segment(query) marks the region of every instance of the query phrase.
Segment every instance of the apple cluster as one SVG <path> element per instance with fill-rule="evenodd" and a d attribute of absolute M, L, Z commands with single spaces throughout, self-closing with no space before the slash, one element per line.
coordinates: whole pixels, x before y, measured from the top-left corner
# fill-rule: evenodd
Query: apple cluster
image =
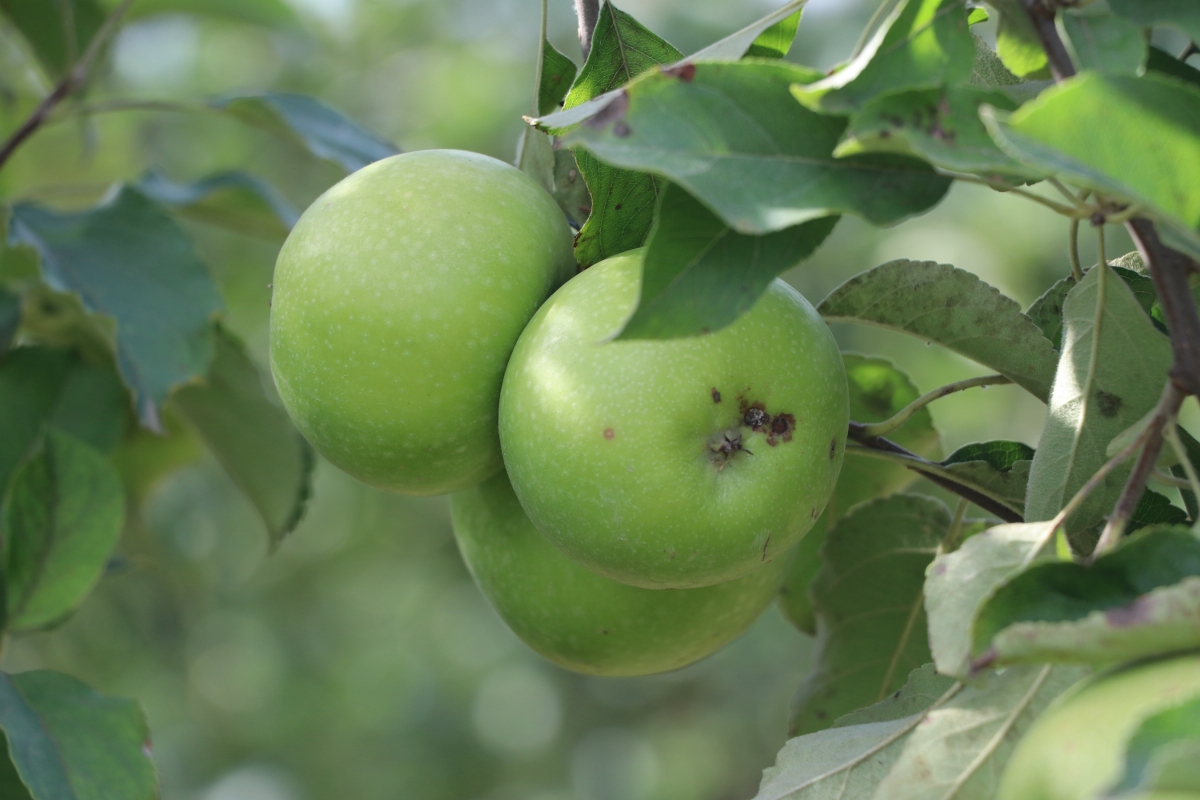
<path fill-rule="evenodd" d="M 524 173 L 495 159 L 458 151 L 420 151 L 385 159 L 354 173 L 319 197 L 299 220 L 278 257 L 271 314 L 271 367 L 283 402 L 303 434 L 332 463 L 370 485 L 407 494 L 450 494 L 454 532 L 468 569 L 501 617 L 531 648 L 564 667 L 596 675 L 640 675 L 676 669 L 709 655 L 743 632 L 777 596 L 795 546 L 820 516 L 841 471 L 849 415 L 843 360 L 827 327 L 804 297 L 778 279 L 736 323 L 702 337 L 629 341 L 616 336 L 640 301 L 642 252 L 623 252 L 576 275 L 571 230 L 554 200 Z"/>

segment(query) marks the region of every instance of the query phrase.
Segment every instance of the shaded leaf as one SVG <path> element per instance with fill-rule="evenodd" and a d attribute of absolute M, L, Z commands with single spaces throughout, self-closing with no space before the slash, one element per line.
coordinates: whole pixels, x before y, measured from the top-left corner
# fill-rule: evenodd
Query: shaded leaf
<path fill-rule="evenodd" d="M 1048 398 L 1058 355 L 1034 323 L 1020 312 L 1019 305 L 971 273 L 938 263 L 901 260 L 889 262 L 852 278 L 829 295 L 817 309 L 828 320 L 852 321 L 897 330 L 937 343 L 1002 373 L 1043 401 Z"/>
<path fill-rule="evenodd" d="M 2 359 L 11 345 L 21 321 L 21 304 L 19 296 L 0 286 L 0 359 Z"/>
<path fill-rule="evenodd" d="M 922 721 L 927 708 L 959 691 L 953 680 L 939 675 L 928 665 L 910 673 L 904 687 L 887 699 L 845 717 L 829 729 L 790 739 L 779 752 L 774 766 L 765 770 L 756 800 L 813 800 L 832 797 L 853 798 L 869 797 L 872 789 L 884 776 L 901 753 L 904 739 Z"/>
<path fill-rule="evenodd" d="M 814 79 L 816 72 L 783 62 L 758 60 L 729 63 L 698 63 L 677 71 L 653 71 L 634 81 L 600 116 L 568 134 L 566 140 L 619 167 L 657 172 L 680 185 L 740 233 L 764 234 L 833 214 L 854 213 L 876 224 L 891 224 L 928 209 L 944 195 L 950 181 L 919 161 L 891 154 L 873 154 L 837 159 L 831 155 L 844 129 L 846 120 L 816 114 L 789 100 L 789 86 Z"/>
<path fill-rule="evenodd" d="M 974 637 L 973 632 L 977 611 L 1000 586 L 1040 558 L 1046 557 L 1052 534 L 1047 523 L 1027 523 L 995 526 L 966 540 L 959 550 L 937 557 L 929 568 L 924 589 L 931 651 L 940 673 L 962 677 L 969 676 Z"/>
<path fill-rule="evenodd" d="M 1144 719 L 1127 743 L 1123 775 L 1109 792 L 1109 796 L 1151 791 L 1172 792 L 1200 792 L 1200 696 L 1180 700 Z"/>
<path fill-rule="evenodd" d="M 527 174 L 548 193 L 553 195 L 555 188 L 555 153 L 549 135 L 530 126 L 524 129 L 518 143 L 517 153 L 514 162 L 516 167 Z"/>
<path fill-rule="evenodd" d="M 15 630 L 37 629 L 57 622 L 76 608 L 99 579 L 121 533 L 124 517 L 124 500 L 120 482 L 111 464 L 95 449 L 64 433 L 50 428 L 41 450 L 15 471 L 5 503 L 3 549 L 7 601 L 8 627 Z"/>
<path fill-rule="evenodd" d="M 1160 653 L 1200 646 L 1200 539 L 1186 529 L 1159 527 L 1130 538 L 1117 550 L 1099 556 L 1089 567 L 1067 561 L 1042 562 L 1004 581 L 979 609 L 973 632 L 973 654 L 999 666 L 1022 663 L 1079 663 L 1095 665 L 1128 661 Z"/>
<path fill-rule="evenodd" d="M 1200 71 L 1158 47 L 1150 45 L 1146 65 L 1147 70 L 1162 73 L 1200 87 Z"/>
<path fill-rule="evenodd" d="M 217 328 L 216 354 L 203 382 L 184 387 L 175 394 L 174 403 L 254 506 L 268 529 L 271 546 L 276 547 L 299 522 L 311 491 L 311 480 L 315 457 L 311 447 L 293 426 L 285 411 L 268 400 L 263 388 L 261 375 L 246 353 L 244 346 L 223 328 Z"/>
<path fill-rule="evenodd" d="M 1141 26 L 1167 25 L 1175 27 L 1194 41 L 1200 40 L 1200 7 L 1190 0 L 1109 0 L 1109 7 L 1113 13 Z"/>
<path fill-rule="evenodd" d="M 1039 297 L 1024 313 L 1042 330 L 1043 334 L 1052 344 L 1055 350 L 1061 349 L 1063 323 L 1062 316 L 1063 305 L 1068 294 L 1075 284 L 1074 278 L 1069 276 L 1056 282 Z"/>
<path fill-rule="evenodd" d="M 970 33 L 964 4 L 959 0 L 901 0 L 860 53 L 846 65 L 828 77 L 793 90 L 795 97 L 808 108 L 826 113 L 849 114 L 870 100 L 883 95 L 910 89 L 933 89 L 943 85 L 965 82 L 971 75 L 975 58 L 975 45 Z"/>
<path fill-rule="evenodd" d="M 579 169 L 575 154 L 571 149 L 554 150 L 554 198 L 569 220 L 578 229 L 588 217 L 591 210 L 591 197 L 585 181 Z"/>
<path fill-rule="evenodd" d="M 958 449 L 942 462 L 949 472 L 970 485 L 985 489 L 987 493 L 1018 509 L 1023 508 L 1031 463 L 1034 453 L 1033 449 L 1020 442 L 998 440 L 969 444 Z"/>
<path fill-rule="evenodd" d="M 222 308 L 217 289 L 185 233 L 163 208 L 133 187 L 125 186 L 103 204 L 84 212 L 62 213 L 29 204 L 14 207 L 9 239 L 35 247 L 42 258 L 42 277 L 55 291 L 76 293 L 88 311 L 114 319 L 116 323 L 115 349 L 121 374 L 133 390 L 140 420 L 149 427 L 156 427 L 160 406 L 172 388 L 201 373 L 212 351 L 208 321 Z"/>
<path fill-rule="evenodd" d="M 781 593 L 780 607 L 786 617 L 800 630 L 812 634 L 816 634 L 816 619 L 808 589 L 821 565 L 819 551 L 825 539 L 827 527 L 860 502 L 900 491 L 919 478 L 916 473 L 896 463 L 867 457 L 847 451 L 837 484 L 820 518 L 796 547 L 794 560 Z M 843 352 L 848 387 L 850 419 L 866 423 L 881 422 L 889 419 L 919 397 L 921 393 L 908 376 L 887 359 Z M 888 436 L 890 440 L 932 461 L 941 458 L 941 437 L 934 427 L 928 406 L 920 409 L 901 427 Z"/>
<path fill-rule="evenodd" d="M 1086 670 L 1076 667 L 1013 667 L 979 685 L 966 688 L 943 706 L 931 710 L 905 743 L 902 753 L 872 796 L 878 800 L 930 800 L 945 798 L 989 800 L 994 797 L 1003 768 L 1024 733 L 1053 700 L 1086 675 Z"/>
<path fill-rule="evenodd" d="M 42 66 L 51 77 L 58 78 L 80 57 L 104 21 L 105 11 L 96 0 L 71 0 L 69 15 L 65 15 L 66 5 L 61 2 L 45 2 L 26 0 L 0 0 L 0 9 L 26 40 Z"/>
<path fill-rule="evenodd" d="M 1066 9 L 1059 19 L 1067 35 L 1066 42 L 1075 65 L 1082 70 L 1091 70 L 1102 74 L 1135 76 L 1141 72 L 1147 58 L 1147 44 L 1142 31 L 1138 26 L 1119 17 L 1108 14 L 1082 13 Z"/>
<path fill-rule="evenodd" d="M 826 217 L 762 236 L 743 235 L 732 230 L 701 203 L 674 184 L 667 184 L 660 198 L 658 210 L 643 259 L 643 274 L 638 305 L 616 339 L 652 339 L 705 334 L 721 329 L 749 310 L 776 277 L 805 259 L 830 235 L 838 217 Z"/>
<path fill-rule="evenodd" d="M 1106 448 L 1113 439 L 1156 405 L 1171 363 L 1170 344 L 1154 327 L 1131 291 L 1108 267 L 1090 270 L 1068 295 L 1063 306 L 1064 328 L 1061 358 L 1049 404 L 1049 413 L 1033 461 L 1026 504 L 1026 520 L 1037 521 L 1053 518 L 1107 459 Z M 1066 522 L 1068 533 L 1079 534 L 1095 526 L 1112 507 L 1132 466 L 1128 461 L 1108 475 Z"/>
<path fill-rule="evenodd" d="M 0 726 L 7 738 L 10 756 L 32 800 L 97 800 L 116 797 L 122 800 L 152 800 L 158 797 L 158 781 L 150 755 L 149 732 L 144 716 L 136 702 L 104 696 L 72 677 L 45 669 L 11 675 L 0 673 Z"/>
<path fill-rule="evenodd" d="M 846 713 L 881 700 L 902 687 L 909 672 L 930 660 L 922 593 L 926 567 L 931 563 L 951 524 L 950 513 L 940 501 L 915 495 L 894 495 L 860 505 L 830 527 L 821 554 L 822 565 L 810 588 L 817 624 L 817 653 L 815 666 L 801 685 L 793 702 L 790 733 L 796 735 L 821 730 Z"/>
<path fill-rule="evenodd" d="M 1172 505 L 1168 498 L 1147 488 L 1143 493 L 1135 510 L 1128 523 L 1126 531 L 1127 534 L 1152 525 L 1181 525 L 1187 521 L 1188 515 L 1184 510 Z"/>
<path fill-rule="evenodd" d="M 321 101 L 307 95 L 267 92 L 256 94 L 232 95 L 212 101 L 210 106 L 227 113 L 245 123 L 293 141 L 318 157 L 338 164 L 349 173 L 399 152 L 394 145 Z"/>
<path fill-rule="evenodd" d="M 139 0 L 130 7 L 129 20 L 160 14 L 183 13 L 286 29 L 297 25 L 299 21 L 294 10 L 283 0 Z M 107 0 L 110 6 L 114 0 Z"/>
<path fill-rule="evenodd" d="M 978 115 L 979 106 L 985 103 L 1004 109 L 1016 109 L 1018 104 L 1001 91 L 971 87 L 957 87 L 948 89 L 916 90 L 887 95 L 868 101 L 851 119 L 843 141 L 834 152 L 836 156 L 845 156 L 867 151 L 912 153 L 940 167 L 953 171 L 975 173 L 999 179 L 1015 176 L 1038 177 L 1037 173 L 1009 157 L 995 144 Z"/>
<path fill-rule="evenodd" d="M 1200 178 L 1200 88 L 1153 71 L 1141 77 L 1120 77 L 1083 73 L 1046 91 L 1010 116 L 984 108 L 981 115 L 995 141 L 1015 159 L 1097 192 L 1145 206 L 1149 214 L 1169 224 L 1169 229 L 1185 240 L 1193 251 L 1200 250 L 1200 195 L 1191 189 Z M 1144 138 L 1151 131 L 1155 146 L 1132 148 L 1128 143 Z M 1094 124 L 1098 108 L 1102 110 L 1104 125 Z"/>
<path fill-rule="evenodd" d="M 583 268 L 643 244 L 650 230 L 659 189 L 657 178 L 642 172 L 623 170 L 601 161 L 589 152 L 577 150 L 575 154 L 579 170 L 585 180 L 591 199 L 590 214 L 576 238 L 576 259 Z M 625 84 L 638 75 L 658 65 L 673 62 L 682 57 L 680 52 L 632 18 L 606 1 L 601 7 L 587 60 L 564 101 L 564 109 L 571 109 Z"/>
<path fill-rule="evenodd" d="M 1049 77 L 1046 56 L 1040 40 L 1026 13 L 1021 6 L 1019 0 L 989 0 L 991 4 L 1000 14 L 997 29 L 997 53 L 1007 68 L 1016 75 L 1022 77 Z"/>
<path fill-rule="evenodd" d="M 157 170 L 143 175 L 135 185 L 143 194 L 174 209 L 180 216 L 245 234 L 282 241 L 299 218 L 299 212 L 268 183 L 252 175 L 241 172 L 222 172 L 188 183 L 176 183 Z"/>
<path fill-rule="evenodd" d="M 547 40 L 543 40 L 541 56 L 542 60 L 541 80 L 538 89 L 538 115 L 545 115 L 560 107 L 576 76 L 577 68 L 573 61 L 558 51 Z"/>

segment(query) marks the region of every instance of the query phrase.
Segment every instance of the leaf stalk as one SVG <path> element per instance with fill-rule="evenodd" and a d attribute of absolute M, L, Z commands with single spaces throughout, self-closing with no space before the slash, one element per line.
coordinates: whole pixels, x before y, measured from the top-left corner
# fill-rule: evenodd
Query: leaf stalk
<path fill-rule="evenodd" d="M 885 437 L 904 425 L 916 412 L 937 400 L 957 392 L 976 387 L 1008 384 L 1012 383 L 1011 379 L 999 374 L 994 374 L 962 380 L 943 386 L 918 398 L 887 420 L 881 422 L 864 424 L 862 430 L 862 435 L 869 437 Z"/>

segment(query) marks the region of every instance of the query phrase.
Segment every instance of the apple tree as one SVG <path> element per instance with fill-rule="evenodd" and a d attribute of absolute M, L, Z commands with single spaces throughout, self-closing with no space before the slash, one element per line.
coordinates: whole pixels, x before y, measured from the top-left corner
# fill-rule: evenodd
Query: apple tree
<path fill-rule="evenodd" d="M 638 280 L 609 337 L 586 352 L 588 374 L 604 373 L 603 348 L 635 343 L 699 348 L 747 324 L 780 294 L 776 277 L 812 256 L 847 214 L 878 226 L 896 226 L 935 207 L 957 180 L 1019 197 L 1065 219 L 1061 275 L 1028 309 L 954 264 L 906 260 L 870 265 L 815 306 L 823 320 L 876 326 L 947 349 L 980 365 L 978 378 L 919 389 L 898 364 L 863 353 L 832 354 L 838 377 L 832 448 L 815 463 L 785 473 L 795 485 L 770 488 L 812 506 L 799 543 L 771 551 L 768 531 L 757 571 L 722 551 L 700 581 L 644 575 L 651 556 L 616 540 L 602 558 L 575 543 L 559 520 L 608 490 L 570 471 L 586 446 L 565 445 L 556 470 L 575 496 L 528 474 L 545 455 L 538 426 L 504 414 L 545 394 L 522 370 L 540 329 L 536 315 L 506 374 L 497 425 L 509 476 L 481 468 L 452 500 L 458 543 L 481 588 L 508 623 L 539 652 L 571 669 L 628 675 L 676 668 L 708 654 L 741 631 L 776 595 L 786 616 L 816 640 L 816 662 L 795 693 L 788 739 L 755 798 L 1200 797 L 1200 443 L 1178 421 L 1185 399 L 1200 396 L 1200 189 L 1200 72 L 1188 63 L 1196 44 L 1176 55 L 1159 47 L 1162 30 L 1200 41 L 1200 11 L 1184 0 L 884 0 L 848 59 L 827 73 L 787 60 L 806 0 L 792 0 L 757 22 L 687 56 L 607 0 L 576 0 L 584 62 L 579 66 L 546 42 L 544 0 L 536 82 L 515 162 L 573 228 L 580 315 L 610 313 L 617 290 L 601 279 L 616 260 Z M 222 302 L 180 219 L 286 233 L 300 217 L 272 187 L 244 173 L 222 173 L 185 185 L 151 172 L 115 186 L 98 206 L 71 211 L 5 198 L 0 253 L 0 610 L 5 634 L 48 628 L 70 615 L 105 571 L 130 507 L 198 445 L 209 448 L 258 510 L 275 546 L 303 514 L 315 452 L 273 397 L 264 372 L 223 322 Z M 157 797 L 147 728 L 135 703 L 103 696 L 68 675 L 39 671 L 0 676 L 0 789 L 14 798 Z M 88 85 L 122 19 L 140 3 L 0 1 L 53 87 L 0 144 L 0 170 L 29 138 L 87 104 Z M 217 97 L 186 112 L 221 114 L 286 138 L 352 174 L 397 150 L 330 107 L 302 95 L 257 94 Z M 1010 439 L 976 442 L 944 455 L 928 407 L 947 394 L 1012 383 L 1048 407 L 1036 448 Z M 668 392 L 672 365 L 657 361 L 636 378 L 657 378 L 653 421 L 662 425 L 689 414 Z M 722 441 L 697 444 L 714 471 L 746 449 L 735 424 Z M 1125 228 L 1137 250 L 1107 253 L 1108 226 Z M 1099 245 L 1096 264 L 1082 263 L 1077 239 L 1089 230 Z M 738 411 L 747 429 L 769 439 L 751 405 Z M 787 528 L 750 504 L 737 517 Z M 972 29 L 990 18 L 997 22 L 994 46 Z M 773 364 L 785 347 L 746 355 Z M 921 478 L 941 495 L 904 491 Z M 647 425 L 641 445 L 663 445 Z"/>

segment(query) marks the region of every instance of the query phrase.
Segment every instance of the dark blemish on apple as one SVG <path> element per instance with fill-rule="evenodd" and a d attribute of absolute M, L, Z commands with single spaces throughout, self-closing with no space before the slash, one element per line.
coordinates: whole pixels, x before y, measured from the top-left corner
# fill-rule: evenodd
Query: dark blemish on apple
<path fill-rule="evenodd" d="M 762 555 L 761 559 L 764 563 L 767 559 L 767 555 L 769 543 L 771 538 L 771 534 L 768 534 L 764 543 L 762 550 Z"/>
<path fill-rule="evenodd" d="M 602 629 L 601 631 L 602 635 L 603 635 L 607 636 L 609 632 L 607 629 Z"/>
<path fill-rule="evenodd" d="M 837 442 L 836 438 L 831 440 L 829 452 L 829 457 L 831 460 L 835 458 L 837 450 Z"/>
<path fill-rule="evenodd" d="M 603 435 L 606 440 L 611 440 L 614 438 L 615 434 L 614 430 L 611 428 L 607 428 L 603 430 Z"/>
<path fill-rule="evenodd" d="M 755 431 L 759 431 L 770 422 L 770 416 L 761 404 L 756 403 L 743 409 L 743 423 Z"/>
<path fill-rule="evenodd" d="M 818 511 L 814 506 L 811 510 L 811 518 L 815 520 L 819 517 Z"/>
<path fill-rule="evenodd" d="M 711 391 L 711 395 L 714 403 L 721 403 L 721 395 L 717 388 L 713 388 Z"/>
<path fill-rule="evenodd" d="M 793 415 L 785 413 L 781 413 L 771 418 L 767 440 L 768 445 L 774 447 L 780 441 L 789 442 L 793 439 L 792 435 L 795 428 L 795 419 Z"/>
<path fill-rule="evenodd" d="M 724 431 L 709 442 L 709 448 L 713 453 L 711 460 L 717 467 L 718 471 L 723 470 L 724 466 L 739 452 L 744 452 L 748 455 L 754 454 L 744 447 L 741 434 L 736 431 Z"/>

